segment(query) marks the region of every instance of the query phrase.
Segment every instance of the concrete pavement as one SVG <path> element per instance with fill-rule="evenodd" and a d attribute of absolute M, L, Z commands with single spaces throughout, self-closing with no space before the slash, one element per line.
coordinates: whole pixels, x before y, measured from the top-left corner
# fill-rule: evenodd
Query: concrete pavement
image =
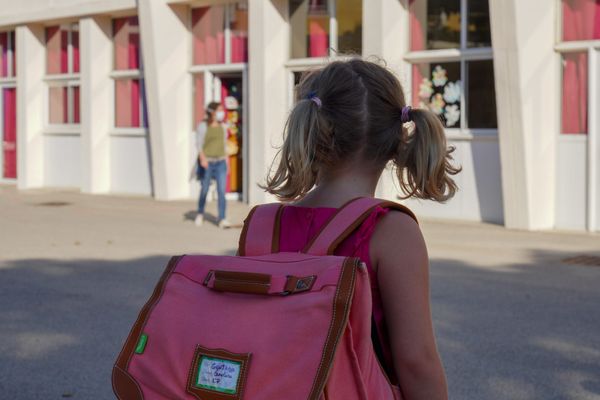
<path fill-rule="evenodd" d="M 170 255 L 203 252 L 222 254 L 235 252 L 239 229 L 221 230 L 209 223 L 198 229 L 192 223 L 194 205 L 191 201 L 159 202 L 146 198 L 83 195 L 75 192 L 42 190 L 18 192 L 13 186 L 0 185 L 0 399 L 111 399 L 110 373 L 112 364 L 140 308 L 149 296 Z M 447 373 L 452 399 L 568 400 L 600 400 L 600 266 L 577 266 L 561 262 L 566 258 L 582 254 L 600 256 L 600 236 L 592 234 L 511 231 L 495 225 L 422 220 L 421 225 L 430 251 L 432 304 L 438 342 Z M 240 222 L 249 209 L 238 203 L 230 203 L 230 219 Z M 208 210 L 215 214 L 214 203 Z"/>

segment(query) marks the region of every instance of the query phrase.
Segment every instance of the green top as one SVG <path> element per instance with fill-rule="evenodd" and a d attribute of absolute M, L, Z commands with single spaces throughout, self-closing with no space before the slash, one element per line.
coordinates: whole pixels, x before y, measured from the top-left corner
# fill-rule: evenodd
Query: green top
<path fill-rule="evenodd" d="M 225 138 L 223 130 L 223 127 L 219 126 L 215 127 L 208 126 L 207 128 L 206 135 L 204 140 L 203 151 L 206 157 L 213 158 L 218 158 L 226 156 L 225 149 Z"/>

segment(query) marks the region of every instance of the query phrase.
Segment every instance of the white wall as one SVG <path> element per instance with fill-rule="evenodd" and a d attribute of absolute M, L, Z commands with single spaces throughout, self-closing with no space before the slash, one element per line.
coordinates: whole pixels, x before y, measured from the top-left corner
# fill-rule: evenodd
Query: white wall
<path fill-rule="evenodd" d="M 152 194 L 152 184 L 150 172 L 150 156 L 149 141 L 146 136 L 121 136 L 113 135 L 110 139 L 110 180 L 111 184 L 110 189 L 112 193 L 118 193 L 148 195 Z"/>
<path fill-rule="evenodd" d="M 79 188 L 81 184 L 81 165 L 82 160 L 80 135 L 44 135 L 44 166 L 43 170 L 44 174 L 44 186 L 53 187 L 60 187 Z"/>
<path fill-rule="evenodd" d="M 253 204 L 266 201 L 270 198 L 256 185 L 263 181 L 276 153 L 275 147 L 281 146 L 282 138 L 282 131 L 288 111 L 288 72 L 285 68 L 285 64 L 289 57 L 289 34 L 287 0 L 249 0 L 249 91 L 248 96 L 249 134 L 250 140 L 248 152 L 248 181 L 249 202 Z"/>
<path fill-rule="evenodd" d="M 0 0 L 0 26 L 37 22 L 42 22 L 87 15 L 100 14 L 111 12 L 116 12 L 135 8 L 137 4 L 137 0 L 15 0 Z"/>

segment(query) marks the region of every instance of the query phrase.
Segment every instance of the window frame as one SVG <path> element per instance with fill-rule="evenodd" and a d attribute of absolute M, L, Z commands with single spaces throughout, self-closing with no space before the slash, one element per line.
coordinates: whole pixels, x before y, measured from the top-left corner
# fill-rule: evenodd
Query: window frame
<path fill-rule="evenodd" d="M 68 122 L 74 120 L 74 114 L 75 105 L 73 99 L 73 87 L 79 87 L 80 95 L 80 99 L 79 109 L 81 113 L 81 87 L 80 72 L 74 72 L 73 30 L 79 32 L 79 21 L 68 21 L 57 24 L 53 24 L 44 26 L 45 42 L 45 74 L 43 79 L 46 84 L 45 113 L 44 133 L 53 135 L 56 134 L 77 135 L 80 133 L 81 121 L 81 115 L 79 122 Z M 63 27 L 67 27 L 67 72 L 53 74 L 48 72 L 47 28 L 59 26 L 59 32 Z M 49 92 L 51 87 L 67 87 L 67 109 L 68 121 L 64 123 L 50 123 L 50 96 Z M 81 57 L 81 52 L 78 56 Z"/>
<path fill-rule="evenodd" d="M 13 46 L 13 43 L 16 48 L 16 34 L 15 30 L 2 30 L 0 33 L 7 33 L 7 77 L 0 77 L 0 83 L 12 83 L 16 82 L 17 76 L 17 72 L 15 67 L 16 65 L 16 50 Z"/>
<path fill-rule="evenodd" d="M 348 55 L 338 53 L 338 32 L 337 9 L 337 0 L 327 0 L 327 8 L 329 12 L 329 30 L 328 35 L 329 43 L 328 54 L 324 57 L 303 57 L 293 58 L 291 54 L 291 45 L 288 53 L 288 61 L 285 66 L 296 67 L 308 67 L 326 64 L 328 61 L 332 60 L 348 58 Z M 364 31 L 364 18 L 365 0 L 361 0 L 361 18 L 362 28 Z M 289 0 L 287 2 L 287 21 L 289 28 L 289 36 L 291 37 L 291 27 L 289 19 Z M 361 39 L 361 51 L 359 55 L 363 55 L 364 42 Z"/>
<path fill-rule="evenodd" d="M 468 127 L 468 100 L 467 96 L 469 80 L 467 72 L 467 63 L 471 61 L 493 61 L 493 45 L 488 47 L 467 47 L 468 43 L 468 37 L 467 33 L 468 23 L 468 0 L 460 0 L 461 25 L 460 40 L 460 48 L 424 50 L 410 50 L 411 40 L 411 31 L 409 27 L 406 40 L 406 44 L 409 51 L 404 55 L 403 59 L 409 66 L 410 72 L 407 77 L 409 90 L 407 94 L 411 94 L 413 86 L 412 77 L 412 69 L 415 64 L 441 62 L 439 63 L 460 62 L 461 89 L 460 126 L 448 128 L 444 127 L 446 134 L 449 139 L 465 140 L 478 139 L 484 139 L 496 140 L 498 133 L 498 127 L 494 128 L 472 128 Z M 410 10 L 407 9 L 406 18 L 406 23 L 410 26 Z M 407 96 L 412 101 L 412 96 Z M 494 82 L 496 78 L 494 73 Z"/>
<path fill-rule="evenodd" d="M 139 17 L 137 14 L 126 14 L 111 17 L 111 42 L 112 47 L 111 58 L 112 69 L 109 75 L 113 82 L 112 87 L 112 96 L 113 101 L 112 118 L 112 122 L 110 136 L 147 136 L 149 132 L 149 121 L 146 120 L 147 111 L 145 108 L 147 107 L 145 99 L 146 94 L 144 76 L 144 69 L 142 53 L 142 38 L 140 33 L 140 39 L 138 54 L 138 68 L 134 69 L 116 69 L 116 52 L 114 36 L 114 21 L 118 19 L 137 17 L 139 22 Z M 117 105 L 116 94 L 116 87 L 117 81 L 125 81 L 127 80 L 139 80 L 140 92 L 139 112 L 141 125 L 138 127 L 118 127 L 116 124 L 116 109 Z M 139 23 L 137 29 L 139 35 Z"/>

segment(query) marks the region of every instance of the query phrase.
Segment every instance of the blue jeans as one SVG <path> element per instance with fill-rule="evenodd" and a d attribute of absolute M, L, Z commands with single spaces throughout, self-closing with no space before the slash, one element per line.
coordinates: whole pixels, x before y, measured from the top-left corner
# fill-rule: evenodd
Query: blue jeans
<path fill-rule="evenodd" d="M 227 164 L 225 160 L 220 160 L 222 161 L 209 162 L 202 179 L 201 180 L 201 189 L 198 204 L 198 214 L 204 214 L 206 200 L 211 180 L 215 179 L 217 184 L 218 202 L 218 221 L 225 219 L 226 206 L 225 191 L 227 171 Z"/>

